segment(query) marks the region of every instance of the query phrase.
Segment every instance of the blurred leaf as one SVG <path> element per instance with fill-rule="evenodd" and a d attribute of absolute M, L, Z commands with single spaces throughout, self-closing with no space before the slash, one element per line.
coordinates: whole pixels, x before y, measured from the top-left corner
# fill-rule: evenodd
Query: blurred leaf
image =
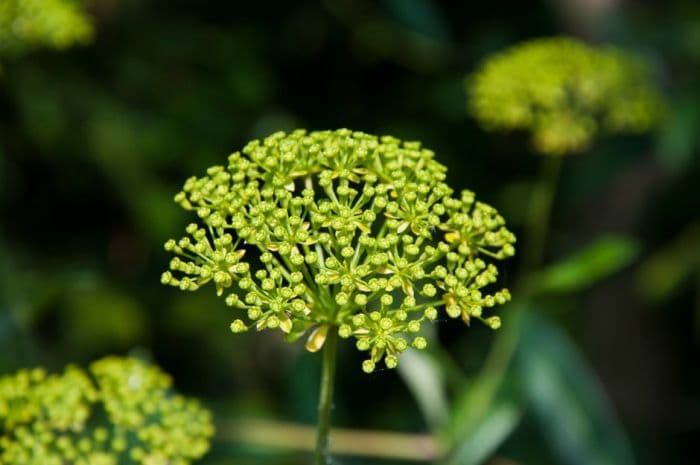
<path fill-rule="evenodd" d="M 567 465 L 630 465 L 635 463 L 628 442 L 611 406 L 595 376 L 568 336 L 542 315 L 537 315 L 531 312 L 525 318 L 519 353 L 516 359 L 524 391 L 541 426 L 547 442 Z"/>
<path fill-rule="evenodd" d="M 443 425 L 448 415 L 448 406 L 445 387 L 444 376 L 440 364 L 428 353 L 421 351 L 410 350 L 401 355 L 401 361 L 398 366 L 398 372 L 413 395 L 423 415 L 431 429 L 435 429 Z"/>
<path fill-rule="evenodd" d="M 659 133 L 656 152 L 661 162 L 673 171 L 680 171 L 691 161 L 696 154 L 695 148 L 697 144 L 697 128 L 700 123 L 700 108 L 697 99 L 684 94 L 683 101 L 675 103 Z"/>
<path fill-rule="evenodd" d="M 642 295 L 652 301 L 658 301 L 668 296 L 684 282 L 691 277 L 692 273 L 700 267 L 700 221 L 688 226 L 679 234 L 667 244 L 655 252 L 641 265 L 638 276 L 639 289 Z"/>
<path fill-rule="evenodd" d="M 504 395 L 498 397 L 491 405 L 483 418 L 469 430 L 468 434 L 455 444 L 454 448 L 445 464 L 450 465 L 477 465 L 484 462 L 510 435 L 519 423 L 523 408 L 519 399 L 512 395 Z"/>
<path fill-rule="evenodd" d="M 435 38 L 442 39 L 446 39 L 448 35 L 446 18 L 440 8 L 440 6 L 431 0 L 385 0 L 385 4 L 392 14 L 398 21 L 416 32 Z"/>
<path fill-rule="evenodd" d="M 443 432 L 449 453 L 445 465 L 463 465 L 479 463 L 492 454 L 509 435 L 518 423 L 523 407 L 523 401 L 519 391 L 518 380 L 512 374 L 512 356 L 517 349 L 522 329 L 521 322 L 526 306 L 513 304 L 509 307 L 510 321 L 498 334 L 484 367 L 475 379 L 465 384 L 459 393 L 452 409 L 450 420 Z"/>
<path fill-rule="evenodd" d="M 537 292 L 554 292 L 565 293 L 579 291 L 588 287 L 600 280 L 613 274 L 628 265 L 639 255 L 640 247 L 637 241 L 631 237 L 613 236 L 605 236 L 560 262 L 550 266 L 531 278 L 529 285 Z"/>

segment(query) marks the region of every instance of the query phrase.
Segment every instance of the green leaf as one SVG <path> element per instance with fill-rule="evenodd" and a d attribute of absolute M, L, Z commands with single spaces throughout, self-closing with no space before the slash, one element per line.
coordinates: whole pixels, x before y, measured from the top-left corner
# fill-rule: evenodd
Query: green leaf
<path fill-rule="evenodd" d="M 620 236 L 604 236 L 573 255 L 560 262 L 546 268 L 531 279 L 528 284 L 536 292 L 549 292 L 566 293 L 579 291 L 588 287 L 600 280 L 613 274 L 628 265 L 638 257 L 640 250 L 640 244 L 633 238 Z"/>
<path fill-rule="evenodd" d="M 673 171 L 680 172 L 690 164 L 697 155 L 696 148 L 698 144 L 697 128 L 700 123 L 700 109 L 697 104 L 697 96 L 684 95 L 672 103 L 672 107 L 658 133 L 656 154 L 660 162 Z"/>
<path fill-rule="evenodd" d="M 626 437 L 617 418 L 596 377 L 567 335 L 543 316 L 530 313 L 526 318 L 519 351 L 516 360 L 522 382 L 523 391 L 532 406 L 532 411 L 540 424 L 547 442 L 567 465 L 631 465 L 635 463 Z"/>
<path fill-rule="evenodd" d="M 640 293 L 646 298 L 652 301 L 658 301 L 668 296 L 683 283 L 690 279 L 693 273 L 700 268 L 700 221 L 687 227 L 676 237 L 649 257 L 640 267 L 638 278 Z"/>
<path fill-rule="evenodd" d="M 466 382 L 458 394 L 451 412 L 450 420 L 443 431 L 443 436 L 448 454 L 445 465 L 465 465 L 481 463 L 493 453 L 517 426 L 524 408 L 524 400 L 520 394 L 519 381 L 513 374 L 512 358 L 518 346 L 522 330 L 522 318 L 527 309 L 524 305 L 515 303 L 508 307 L 509 319 L 507 324 L 499 331 L 483 368 L 473 382 Z"/>
<path fill-rule="evenodd" d="M 501 391 L 490 405 L 484 416 L 472 425 L 461 439 L 455 443 L 445 465 L 477 465 L 483 463 L 510 435 L 517 426 L 522 416 L 523 408 L 520 400 L 515 396 L 513 391 Z"/>
<path fill-rule="evenodd" d="M 439 364 L 431 354 L 423 351 L 410 350 L 403 353 L 397 369 L 404 382 L 410 390 L 430 428 L 434 430 L 443 425 L 448 416 L 448 406 L 446 394 L 444 375 Z"/>

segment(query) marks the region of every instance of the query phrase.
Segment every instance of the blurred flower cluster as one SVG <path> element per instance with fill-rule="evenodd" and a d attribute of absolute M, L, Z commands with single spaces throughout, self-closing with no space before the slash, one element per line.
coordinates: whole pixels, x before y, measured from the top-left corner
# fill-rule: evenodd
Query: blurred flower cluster
<path fill-rule="evenodd" d="M 228 305 L 246 312 L 248 323 L 238 318 L 230 326 L 235 333 L 250 329 L 280 329 L 292 341 L 308 332 L 307 349 L 314 352 L 322 347 L 330 329 L 344 338 L 355 337 L 357 349 L 371 353 L 363 365 L 364 371 L 371 372 L 382 358 L 389 369 L 398 365 L 397 356 L 410 345 L 423 350 L 427 342 L 419 333 L 423 322 L 439 318 L 437 309 L 442 306 L 450 318 L 479 319 L 494 329 L 501 325 L 498 316 L 484 317 L 483 311 L 511 298 L 507 290 L 488 291 L 499 273 L 492 260 L 513 256 L 515 238 L 495 209 L 476 200 L 469 190 L 454 199 L 453 190 L 444 183 L 446 168 L 434 159 L 434 153 L 415 142 L 404 142 L 389 136 L 380 137 L 343 129 L 334 131 L 276 133 L 263 140 L 250 142 L 244 149 L 229 156 L 227 165 L 210 167 L 205 177 L 188 179 L 175 199 L 184 209 L 196 212 L 203 224 L 189 224 L 185 238 L 167 241 L 165 248 L 175 254 L 161 281 L 191 292 L 211 282 Z"/>
<path fill-rule="evenodd" d="M 17 465 L 113 465 L 129 463 L 144 465 L 187 465 L 204 454 L 207 450 L 213 431 L 209 412 L 200 407 L 197 402 L 172 393 L 170 378 L 158 368 L 135 359 L 107 357 L 93 363 L 88 372 L 73 366 L 68 366 L 62 374 L 49 375 L 42 369 L 23 370 L 0 379 L 0 464 Z"/>
<path fill-rule="evenodd" d="M 594 48 L 570 38 L 548 38 L 528 41 L 489 57 L 476 72 L 467 79 L 470 111 L 486 130 L 522 129 L 531 132 L 533 145 L 538 152 L 551 155 L 561 155 L 586 149 L 598 132 L 642 132 L 648 130 L 662 115 L 664 108 L 663 99 L 651 85 L 648 67 L 639 59 L 612 47 Z"/>
<path fill-rule="evenodd" d="M 64 49 L 76 44 L 87 43 L 93 36 L 93 27 L 90 20 L 79 3 L 73 0 L 3 0 L 0 4 L 0 55 L 16 55 L 34 48 L 43 47 L 58 49 Z"/>

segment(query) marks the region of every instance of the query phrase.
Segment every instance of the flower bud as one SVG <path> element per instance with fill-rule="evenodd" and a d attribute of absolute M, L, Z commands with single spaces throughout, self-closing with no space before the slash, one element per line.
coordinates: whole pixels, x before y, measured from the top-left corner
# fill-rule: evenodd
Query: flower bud
<path fill-rule="evenodd" d="M 387 355 L 384 360 L 386 366 L 390 369 L 395 369 L 398 364 L 398 359 L 396 356 L 392 355 Z"/>
<path fill-rule="evenodd" d="M 235 320 L 231 323 L 230 328 L 233 333 L 241 333 L 246 331 L 247 327 L 243 321 L 239 319 Z"/>
<path fill-rule="evenodd" d="M 419 350 L 424 350 L 427 346 L 427 340 L 423 337 L 419 336 L 415 338 L 414 339 L 412 343 L 413 347 Z"/>

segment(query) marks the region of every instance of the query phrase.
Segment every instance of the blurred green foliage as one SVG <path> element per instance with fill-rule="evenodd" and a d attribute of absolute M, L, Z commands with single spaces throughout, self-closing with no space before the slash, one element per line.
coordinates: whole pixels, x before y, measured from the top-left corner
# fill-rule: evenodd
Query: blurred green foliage
<path fill-rule="evenodd" d="M 264 418 L 313 423 L 318 365 L 304 351 L 259 333 L 231 338 L 227 327 L 233 315 L 212 295 L 175 295 L 159 285 L 163 238 L 187 223 L 171 202 L 183 178 L 217 163 L 248 140 L 283 129 L 348 127 L 425 142 L 446 161 L 451 186 L 474 189 L 520 232 L 537 169 L 523 133 L 485 134 L 465 112 L 463 78 L 490 55 L 526 39 L 567 34 L 622 48 L 642 57 L 669 101 L 665 121 L 655 134 L 596 138 L 586 156 L 567 158 L 554 206 L 544 272 L 551 291 L 537 297 L 531 308 L 536 329 L 513 348 L 532 346 L 532 354 L 516 352 L 515 364 L 484 378 L 480 373 L 492 339 L 491 332 L 476 326 L 466 334 L 440 322 L 429 328 L 438 343 L 406 385 L 398 373 L 381 371 L 368 377 L 356 368 L 360 359 L 351 351 L 342 351 L 334 422 L 342 427 L 435 433 L 443 444 L 465 443 L 448 459 L 456 462 L 575 463 L 582 458 L 627 461 L 631 453 L 637 464 L 695 464 L 700 384 L 696 368 L 700 335 L 700 292 L 694 233 L 700 209 L 697 118 L 700 98 L 700 8 L 695 1 L 648 2 L 592 8 L 587 2 L 440 3 L 432 0 L 294 2 L 275 5 L 217 1 L 93 0 L 85 4 L 95 31 L 91 44 L 58 52 L 42 43 L 3 61 L 0 96 L 0 371 L 10 372 L 24 366 L 60 367 L 115 352 L 151 355 L 172 374 L 183 391 L 206 399 L 214 407 L 216 420 Z M 222 431 L 203 464 L 306 463 L 308 453 L 248 446 Z M 348 455 L 342 463 L 393 463 Z M 618 238 L 586 251 L 598 237 Z M 416 379 L 430 377 L 429 388 L 415 386 Z M 547 377 L 526 380 L 530 369 Z M 505 271 L 505 281 L 513 281 L 513 267 Z M 476 404 L 485 415 L 468 414 Z M 504 322 L 518 312 L 506 309 Z"/>
<path fill-rule="evenodd" d="M 639 244 L 633 239 L 628 237 L 606 236 L 596 240 L 591 244 L 586 244 L 572 256 L 568 256 L 560 262 L 550 265 L 540 272 L 528 277 L 529 283 L 539 293 L 555 292 L 562 293 L 568 293 L 581 291 L 630 264 L 640 255 Z"/>
<path fill-rule="evenodd" d="M 651 129 L 663 113 L 664 101 L 650 81 L 649 71 L 644 62 L 620 50 L 608 47 L 597 49 L 568 37 L 538 39 L 521 43 L 488 58 L 467 80 L 470 110 L 485 130 L 501 130 L 524 129 L 532 133 L 532 142 L 536 151 L 549 155 L 560 155 L 585 150 L 599 131 L 611 133 L 630 131 L 641 132 Z"/>
<path fill-rule="evenodd" d="M 4 0 L 0 5 L 0 56 L 6 55 L 15 56 L 40 47 L 47 47 L 61 50 L 76 44 L 84 44 L 89 42 L 93 34 L 93 27 L 91 21 L 83 10 L 80 0 Z"/>

